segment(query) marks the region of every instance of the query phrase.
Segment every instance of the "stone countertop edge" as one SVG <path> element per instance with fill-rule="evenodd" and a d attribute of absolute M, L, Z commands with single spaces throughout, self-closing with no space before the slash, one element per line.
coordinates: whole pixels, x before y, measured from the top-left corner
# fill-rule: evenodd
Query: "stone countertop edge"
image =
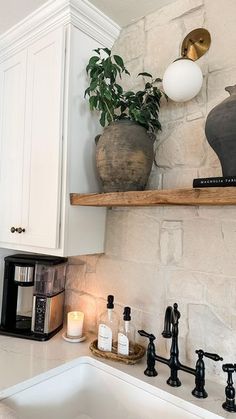
<path fill-rule="evenodd" d="M 149 385 L 148 390 L 151 394 L 153 389 L 157 388 L 165 392 L 165 400 L 168 400 L 168 395 L 174 396 L 178 401 L 177 405 L 181 406 L 181 401 L 188 402 L 197 407 L 196 412 L 191 412 L 199 415 L 203 418 L 233 418 L 232 413 L 228 413 L 222 409 L 222 404 L 224 401 L 224 386 L 206 379 L 206 390 L 208 393 L 208 398 L 204 399 L 197 399 L 190 393 L 194 387 L 194 376 L 180 372 L 179 376 L 182 383 L 182 387 L 174 388 L 167 385 L 166 381 L 169 375 L 169 370 L 167 366 L 157 363 L 158 377 L 146 377 L 143 372 L 146 364 L 145 356 L 142 361 L 134 365 L 128 365 L 112 361 L 104 360 L 93 356 L 89 349 L 89 344 L 96 337 L 91 334 L 87 335 L 86 341 L 79 343 L 71 343 L 67 342 L 62 339 L 62 332 L 60 332 L 47 342 L 40 342 L 4 336 L 0 334 L 0 401 L 14 394 L 60 373 L 77 365 L 81 357 L 89 357 L 90 360 L 95 359 L 104 364 L 114 368 L 114 371 L 120 371 L 129 375 L 135 380 L 135 386 L 139 385 L 137 379 Z"/>

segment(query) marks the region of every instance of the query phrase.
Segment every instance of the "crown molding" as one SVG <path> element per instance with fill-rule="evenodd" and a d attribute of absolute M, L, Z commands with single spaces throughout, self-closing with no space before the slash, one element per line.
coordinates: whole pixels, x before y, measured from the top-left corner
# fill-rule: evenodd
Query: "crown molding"
<path fill-rule="evenodd" d="M 50 0 L 44 4 L 16 25 L 0 36 L 0 61 L 1 61 L 14 53 L 28 46 L 32 42 L 41 36 L 59 26 L 72 24 L 96 40 L 104 46 L 111 47 L 118 36 L 121 28 L 114 22 L 90 3 L 86 0 Z"/>

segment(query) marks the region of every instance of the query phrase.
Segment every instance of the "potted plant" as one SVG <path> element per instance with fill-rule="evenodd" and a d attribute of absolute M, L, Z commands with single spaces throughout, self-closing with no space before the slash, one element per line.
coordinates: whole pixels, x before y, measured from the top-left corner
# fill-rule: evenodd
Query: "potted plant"
<path fill-rule="evenodd" d="M 136 92 L 130 91 L 125 92 L 122 87 L 116 80 L 124 74 L 130 74 L 125 67 L 123 60 L 119 55 L 112 55 L 108 48 L 101 48 L 94 50 L 96 55 L 91 57 L 86 68 L 91 83 L 84 93 L 89 96 L 90 111 L 96 110 L 100 112 L 100 123 L 104 129 L 103 134 L 96 137 L 96 159 L 98 172 L 101 180 L 104 192 L 136 190 L 143 190 L 146 185 L 151 169 L 154 158 L 153 145 L 156 132 L 162 128 L 158 118 L 161 98 L 164 93 L 158 88 L 159 78 L 153 79 L 151 74 L 144 72 L 137 75 L 148 78 L 143 89 Z"/>

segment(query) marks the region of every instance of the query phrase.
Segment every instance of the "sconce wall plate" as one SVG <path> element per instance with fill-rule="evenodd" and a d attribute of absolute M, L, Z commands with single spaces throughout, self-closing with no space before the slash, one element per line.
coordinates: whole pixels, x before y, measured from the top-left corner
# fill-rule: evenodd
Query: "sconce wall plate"
<path fill-rule="evenodd" d="M 188 58 L 194 61 L 196 61 L 197 60 L 207 52 L 210 46 L 211 42 L 211 38 L 210 34 L 206 29 L 202 28 L 199 28 L 192 31 L 184 38 L 181 49 L 181 54 L 183 58 Z"/>

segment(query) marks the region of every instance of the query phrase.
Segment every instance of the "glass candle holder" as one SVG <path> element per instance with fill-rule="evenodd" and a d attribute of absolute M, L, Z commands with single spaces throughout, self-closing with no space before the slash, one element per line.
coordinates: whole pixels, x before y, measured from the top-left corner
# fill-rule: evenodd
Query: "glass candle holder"
<path fill-rule="evenodd" d="M 72 338 L 81 337 L 83 334 L 83 327 L 84 317 L 84 313 L 79 311 L 71 311 L 73 312 L 68 312 L 67 317 L 67 336 Z"/>

